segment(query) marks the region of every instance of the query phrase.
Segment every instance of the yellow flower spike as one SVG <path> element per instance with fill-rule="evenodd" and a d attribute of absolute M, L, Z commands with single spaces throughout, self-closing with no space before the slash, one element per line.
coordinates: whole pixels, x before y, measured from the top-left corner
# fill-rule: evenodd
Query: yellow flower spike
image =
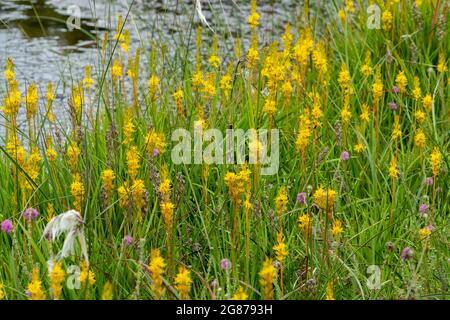
<path fill-rule="evenodd" d="M 81 152 L 77 145 L 73 143 L 72 142 L 69 146 L 67 151 L 68 163 L 70 167 L 74 172 L 76 168 L 79 160 L 79 156 Z"/>
<path fill-rule="evenodd" d="M 335 190 L 331 189 L 327 189 L 327 190 L 321 187 L 320 187 L 314 192 L 313 196 L 315 204 L 321 209 L 326 211 L 329 212 L 332 210 L 334 203 L 335 198 L 337 194 Z"/>
<path fill-rule="evenodd" d="M 62 267 L 62 262 L 58 262 L 57 264 L 55 261 L 52 270 L 49 275 L 51 282 L 51 286 L 53 297 L 55 300 L 59 300 L 62 290 L 62 282 L 64 281 L 65 277 L 65 272 Z"/>
<path fill-rule="evenodd" d="M 83 84 L 86 88 L 91 89 L 93 87 L 94 81 L 91 77 L 91 66 L 89 65 L 88 64 L 85 68 L 85 78 L 83 80 Z"/>
<path fill-rule="evenodd" d="M 102 179 L 102 183 L 103 187 L 108 194 L 112 194 L 111 193 L 114 187 L 115 174 L 113 170 L 111 169 L 105 169 L 102 173 L 101 177 Z"/>
<path fill-rule="evenodd" d="M 119 59 L 115 59 L 113 63 L 111 71 L 112 77 L 113 80 L 117 80 L 118 78 L 122 77 L 123 70 L 122 65 L 122 64 Z"/>
<path fill-rule="evenodd" d="M 442 156 L 438 148 L 434 148 L 430 156 L 430 162 L 433 175 L 436 176 L 439 174 L 442 158 Z"/>
<path fill-rule="evenodd" d="M 429 112 L 431 112 L 433 107 L 433 97 L 429 93 L 423 98 L 422 102 L 425 109 Z"/>
<path fill-rule="evenodd" d="M 331 281 L 329 281 L 327 285 L 326 296 L 326 300 L 335 300 L 334 295 L 333 285 Z"/>
<path fill-rule="evenodd" d="M 133 180 L 136 178 L 138 171 L 140 167 L 140 162 L 138 150 L 136 146 L 132 146 L 127 150 L 126 155 L 128 173 L 129 177 Z"/>
<path fill-rule="evenodd" d="M 445 57 L 443 53 L 440 53 L 437 67 L 437 71 L 440 73 L 444 73 L 448 71 L 448 68 L 445 63 Z"/>
<path fill-rule="evenodd" d="M 389 170 L 389 176 L 393 179 L 397 179 L 399 174 L 397 164 L 397 160 L 394 158 L 392 158 L 390 163 Z"/>
<path fill-rule="evenodd" d="M 342 225 L 342 221 L 338 220 L 336 220 L 333 225 L 332 230 L 332 235 L 337 238 L 338 237 L 342 234 L 343 230 L 344 230 Z"/>
<path fill-rule="evenodd" d="M 284 238 L 282 232 L 279 232 L 277 235 L 277 243 L 274 247 L 273 245 L 273 250 L 275 251 L 278 262 L 283 263 L 284 258 L 288 255 L 288 251 L 286 249 L 286 243 L 284 242 Z"/>
<path fill-rule="evenodd" d="M 368 122 L 370 119 L 370 110 L 367 104 L 363 104 L 361 108 L 361 112 L 360 117 L 359 117 L 362 122 Z"/>
<path fill-rule="evenodd" d="M 74 199 L 73 204 L 74 208 L 78 211 L 81 212 L 81 207 L 82 203 L 85 193 L 85 189 L 83 183 L 79 174 L 75 174 L 73 177 L 73 181 L 70 188 L 71 188 L 71 193 Z"/>
<path fill-rule="evenodd" d="M 113 287 L 111 283 L 111 282 L 108 281 L 104 284 L 101 297 L 101 300 L 112 300 L 113 296 Z"/>
<path fill-rule="evenodd" d="M 149 95 L 152 100 L 156 97 L 156 94 L 158 89 L 159 83 L 159 79 L 156 75 L 152 75 L 149 80 L 148 82 L 149 90 Z"/>
<path fill-rule="evenodd" d="M 401 130 L 400 119 L 398 115 L 396 117 L 395 115 L 394 125 L 392 133 L 392 138 L 394 141 L 400 139 L 402 136 L 402 132 Z"/>
<path fill-rule="evenodd" d="M 46 298 L 42 285 L 42 283 L 39 278 L 39 271 L 37 268 L 33 268 L 32 273 L 32 279 L 30 283 L 28 284 L 27 291 L 29 295 L 29 299 L 32 300 L 45 300 Z"/>
<path fill-rule="evenodd" d="M 395 81 L 396 85 L 398 88 L 400 93 L 405 93 L 406 91 L 406 87 L 408 83 L 407 79 L 403 71 L 401 71 L 396 77 Z"/>
<path fill-rule="evenodd" d="M 81 271 L 79 276 L 79 280 L 82 285 L 86 286 L 88 285 L 92 287 L 96 282 L 96 280 L 95 275 L 93 271 L 89 269 L 89 266 L 85 265 L 87 264 L 83 262 L 81 266 Z"/>
<path fill-rule="evenodd" d="M 267 258 L 264 262 L 261 270 L 259 273 L 259 277 L 260 277 L 259 281 L 262 288 L 262 298 L 265 300 L 271 300 L 274 298 L 273 285 L 275 281 L 277 278 L 277 273 L 276 268 L 275 268 L 271 259 Z"/>
<path fill-rule="evenodd" d="M 414 138 L 414 145 L 419 148 L 422 149 L 425 147 L 426 141 L 426 137 L 422 128 L 419 128 L 419 129 L 415 135 Z"/>
<path fill-rule="evenodd" d="M 3 300 L 5 297 L 4 287 L 2 283 L 0 281 L 0 300 Z"/>
<path fill-rule="evenodd" d="M 277 211 L 280 216 L 287 210 L 287 202 L 288 200 L 287 195 L 287 191 L 286 187 L 282 186 L 279 190 L 275 200 L 276 202 L 276 207 Z"/>
<path fill-rule="evenodd" d="M 393 16 L 391 12 L 387 10 L 386 10 L 384 11 L 383 11 L 381 19 L 382 21 L 383 26 L 383 30 L 389 32 L 392 28 Z"/>
<path fill-rule="evenodd" d="M 420 100 L 422 94 L 420 86 L 420 81 L 418 77 L 414 77 L 413 86 L 412 95 L 414 100 L 416 101 Z"/>
<path fill-rule="evenodd" d="M 251 0 L 251 11 L 250 16 L 249 16 L 247 21 L 250 26 L 251 29 L 253 30 L 257 28 L 259 24 L 260 15 L 256 12 L 257 8 L 256 0 Z"/>
<path fill-rule="evenodd" d="M 302 214 L 298 219 L 298 225 L 301 231 L 305 233 L 306 237 L 308 234 L 312 224 L 312 219 L 310 215 L 308 214 Z"/>
<path fill-rule="evenodd" d="M 175 278 L 175 287 L 178 291 L 180 294 L 181 299 L 185 300 L 189 298 L 189 293 L 190 287 L 192 283 L 192 279 L 191 279 L 189 270 L 187 270 L 184 266 L 180 266 L 179 269 L 178 273 Z"/>
<path fill-rule="evenodd" d="M 231 300 L 247 300 L 248 298 L 248 296 L 244 289 L 241 287 L 240 286 L 236 292 L 235 292 L 231 298 Z"/>
<path fill-rule="evenodd" d="M 362 74 L 366 77 L 368 77 L 373 74 L 373 68 L 371 65 L 371 55 L 370 51 L 367 51 L 366 54 L 365 59 L 365 63 L 361 66 L 360 70 Z"/>
<path fill-rule="evenodd" d="M 174 99 L 178 116 L 183 117 L 184 117 L 184 113 L 183 104 L 184 95 L 183 91 L 181 87 L 178 87 L 176 91 L 172 94 L 173 99 Z"/>
<path fill-rule="evenodd" d="M 33 118 L 36 114 L 37 110 L 38 98 L 38 93 L 37 89 L 36 84 L 31 84 L 27 89 L 25 100 L 26 105 L 27 117 L 29 119 Z"/>
<path fill-rule="evenodd" d="M 153 249 L 151 252 L 149 265 L 148 266 L 148 270 L 150 274 L 151 284 L 151 288 L 157 299 L 161 299 L 164 294 L 165 290 L 163 284 L 163 279 L 164 269 L 166 265 L 162 256 L 159 249 Z"/>

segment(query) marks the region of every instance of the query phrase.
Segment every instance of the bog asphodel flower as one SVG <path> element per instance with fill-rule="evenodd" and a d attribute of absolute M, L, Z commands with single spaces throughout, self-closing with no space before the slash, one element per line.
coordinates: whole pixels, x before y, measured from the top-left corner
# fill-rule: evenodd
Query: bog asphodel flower
<path fill-rule="evenodd" d="M 422 128 L 419 128 L 419 129 L 415 135 L 414 138 L 414 145 L 419 148 L 422 149 L 424 148 L 426 141 L 426 137 Z"/>
<path fill-rule="evenodd" d="M 387 10 L 386 10 L 384 11 L 383 11 L 381 19 L 383 24 L 383 30 L 388 31 L 390 31 L 392 27 L 393 16 L 391 12 Z"/>
<path fill-rule="evenodd" d="M 92 287 L 96 282 L 95 273 L 83 262 L 81 266 L 81 270 L 79 276 L 79 280 L 82 285 L 86 286 L 88 285 Z"/>
<path fill-rule="evenodd" d="M 368 122 L 370 119 L 370 112 L 369 108 L 367 104 L 363 104 L 361 108 L 361 112 L 360 117 L 359 117 L 362 122 Z"/>
<path fill-rule="evenodd" d="M 14 67 L 14 63 L 11 57 L 8 57 L 6 61 L 6 67 L 4 73 L 5 81 L 6 79 L 9 84 L 13 79 L 14 81 L 15 76 Z"/>
<path fill-rule="evenodd" d="M 251 11 L 250 16 L 249 16 L 247 21 L 250 26 L 251 29 L 255 29 L 259 24 L 259 20 L 260 16 L 257 12 L 256 10 L 257 10 L 256 0 L 251 0 Z"/>
<path fill-rule="evenodd" d="M 365 59 L 365 63 L 362 65 L 360 70 L 362 74 L 366 77 L 368 77 L 373 74 L 373 69 L 371 65 L 371 55 L 370 51 L 367 51 L 366 54 Z"/>
<path fill-rule="evenodd" d="M 32 300 L 45 300 L 46 296 L 43 289 L 41 280 L 39 278 L 39 271 L 37 268 L 33 268 L 32 273 L 32 278 L 30 283 L 28 284 L 27 291 L 29 295 L 29 299 Z"/>
<path fill-rule="evenodd" d="M 397 164 L 397 160 L 394 158 L 392 158 L 390 163 L 389 170 L 389 176 L 393 179 L 397 179 L 399 174 Z"/>
<path fill-rule="evenodd" d="M 93 87 L 94 81 L 91 77 L 91 66 L 89 65 L 88 64 L 85 68 L 85 78 L 83 80 L 83 84 L 86 88 L 91 89 Z"/>
<path fill-rule="evenodd" d="M 136 146 L 132 146 L 127 150 L 126 154 L 127 164 L 128 174 L 133 181 L 135 179 L 137 174 L 140 167 L 140 163 L 138 150 Z"/>
<path fill-rule="evenodd" d="M 448 66 L 447 68 L 445 61 L 445 57 L 443 53 L 439 54 L 439 58 L 437 66 L 437 70 L 439 73 L 443 73 L 448 71 Z"/>
<path fill-rule="evenodd" d="M 104 284 L 101 297 L 101 300 L 112 300 L 113 296 L 113 287 L 110 281 L 108 281 Z"/>
<path fill-rule="evenodd" d="M 334 295 L 333 285 L 331 281 L 329 281 L 327 285 L 326 294 L 326 300 L 335 300 Z"/>
<path fill-rule="evenodd" d="M 392 138 L 394 141 L 400 139 L 402 137 L 402 133 L 401 128 L 399 115 L 395 117 L 394 125 L 392 133 Z"/>
<path fill-rule="evenodd" d="M 27 118 L 29 119 L 33 118 L 36 114 L 37 110 L 38 98 L 38 93 L 37 89 L 36 84 L 31 84 L 27 89 L 27 91 L 25 101 L 27 114 Z"/>
<path fill-rule="evenodd" d="M 60 298 L 62 290 L 62 282 L 64 281 L 65 277 L 65 272 L 62 267 L 62 262 L 55 262 L 51 271 L 49 275 L 51 282 L 51 286 L 53 297 L 56 301 Z"/>
<path fill-rule="evenodd" d="M 71 169 L 74 171 L 77 166 L 79 160 L 79 156 L 81 152 L 77 145 L 75 143 L 71 143 L 68 148 L 67 153 L 68 159 L 68 163 Z"/>
<path fill-rule="evenodd" d="M 305 234 L 306 235 L 310 234 L 309 233 L 312 221 L 312 219 L 310 215 L 308 214 L 302 214 L 298 219 L 298 225 L 301 231 L 302 230 Z"/>
<path fill-rule="evenodd" d="M 273 250 L 275 251 L 278 262 L 282 263 L 285 257 L 287 256 L 288 252 L 286 249 L 286 245 L 282 232 L 279 232 L 277 235 L 277 243 L 274 247 L 273 245 Z"/>
<path fill-rule="evenodd" d="M 181 87 L 178 87 L 176 91 L 172 94 L 172 96 L 175 102 L 177 113 L 180 116 L 184 116 L 183 103 L 184 95 L 183 91 Z"/>
<path fill-rule="evenodd" d="M 342 221 L 340 220 L 336 220 L 333 225 L 332 230 L 332 235 L 337 238 L 338 237 L 342 234 L 343 230 Z"/>
<path fill-rule="evenodd" d="M 165 290 L 163 284 L 163 279 L 164 269 L 166 265 L 162 256 L 159 249 L 153 249 L 151 252 L 149 265 L 148 266 L 148 270 L 150 274 L 151 284 L 151 289 L 155 295 L 156 299 L 160 299 L 164 294 Z"/>
<path fill-rule="evenodd" d="M 377 68 L 377 71 L 375 75 L 375 79 L 372 89 L 373 98 L 375 102 L 378 102 L 381 97 L 382 97 L 384 92 L 383 85 L 381 78 L 381 73 L 380 68 Z"/>
<path fill-rule="evenodd" d="M 286 187 L 282 186 L 279 190 L 275 200 L 276 202 L 276 208 L 279 215 L 282 215 L 287 209 L 287 202 L 288 200 L 287 195 L 287 191 Z"/>
<path fill-rule="evenodd" d="M 0 282 L 0 300 L 3 300 L 5 296 L 4 288 L 3 283 Z"/>
<path fill-rule="evenodd" d="M 81 212 L 81 206 L 85 192 L 85 189 L 83 183 L 79 174 L 75 174 L 73 178 L 73 181 L 71 185 L 71 193 L 74 199 L 73 203 L 74 207 L 77 211 Z"/>
<path fill-rule="evenodd" d="M 247 300 L 248 298 L 248 296 L 244 289 L 241 287 L 240 286 L 236 292 L 235 292 L 231 298 L 231 300 Z"/>
<path fill-rule="evenodd" d="M 178 273 L 175 278 L 175 287 L 178 291 L 180 294 L 181 299 L 185 300 L 189 298 L 189 293 L 190 287 L 192 283 L 192 279 L 191 279 L 189 270 L 184 267 L 185 266 L 180 266 L 179 269 Z"/>
<path fill-rule="evenodd" d="M 259 281 L 262 288 L 262 298 L 265 300 L 271 300 L 274 298 L 273 293 L 273 284 L 275 281 L 277 277 L 277 272 L 271 259 L 267 258 L 264 262 L 261 270 L 259 273 L 260 280 Z"/>
<path fill-rule="evenodd" d="M 158 89 L 159 83 L 159 79 L 156 75 L 152 75 L 149 80 L 148 83 L 149 91 L 149 95 L 151 99 L 154 99 L 156 95 L 156 93 Z"/>
<path fill-rule="evenodd" d="M 426 115 L 423 111 L 419 110 L 415 110 L 417 111 L 414 114 L 414 116 L 416 120 L 419 124 L 422 124 L 425 119 L 426 119 Z"/>
<path fill-rule="evenodd" d="M 403 70 L 396 76 L 395 82 L 398 88 L 400 93 L 405 93 L 406 91 L 406 87 L 408 82 Z"/>
<path fill-rule="evenodd" d="M 299 123 L 299 130 L 297 134 L 296 142 L 296 146 L 297 148 L 300 152 L 304 152 L 305 149 L 309 142 L 309 140 L 312 134 L 311 125 L 311 121 L 309 115 L 308 109 L 306 109 L 304 113 L 300 116 Z"/>
<path fill-rule="evenodd" d="M 335 198 L 337 194 L 335 190 L 328 188 L 330 189 L 325 189 L 321 187 L 319 187 L 315 192 L 313 195 L 314 201 L 317 206 L 323 210 L 325 210 L 328 212 L 332 210 L 334 203 Z"/>
<path fill-rule="evenodd" d="M 418 77 L 414 77 L 414 86 L 412 91 L 412 95 L 415 101 L 417 101 L 421 98 L 422 92 L 421 94 L 420 81 Z"/>
<path fill-rule="evenodd" d="M 164 133 L 160 133 L 156 132 L 153 128 L 149 130 L 149 131 L 145 138 L 145 144 L 147 153 L 151 155 L 157 153 L 159 156 L 159 154 L 163 154 L 166 150 L 166 143 Z"/>
<path fill-rule="evenodd" d="M 430 156 L 430 162 L 433 175 L 436 176 L 439 174 L 442 158 L 442 156 L 438 148 L 434 148 Z"/>
<path fill-rule="evenodd" d="M 423 98 L 422 102 L 425 109 L 429 112 L 433 111 L 432 110 L 433 104 L 433 97 L 429 93 Z"/>
<path fill-rule="evenodd" d="M 113 63 L 111 71 L 113 81 L 114 80 L 116 80 L 122 76 L 123 68 L 122 69 L 122 64 L 119 59 L 115 59 Z"/>
<path fill-rule="evenodd" d="M 104 188 L 107 193 L 107 194 L 111 194 L 111 193 L 114 188 L 115 173 L 114 172 L 112 169 L 105 169 L 102 173 L 101 175 L 103 188 Z"/>

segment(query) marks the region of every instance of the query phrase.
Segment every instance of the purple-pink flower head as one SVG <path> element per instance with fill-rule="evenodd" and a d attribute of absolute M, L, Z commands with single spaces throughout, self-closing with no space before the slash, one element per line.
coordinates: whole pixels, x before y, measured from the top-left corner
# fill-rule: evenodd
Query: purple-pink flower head
<path fill-rule="evenodd" d="M 297 201 L 298 203 L 303 205 L 306 204 L 306 194 L 305 192 L 301 192 L 297 194 Z"/>
<path fill-rule="evenodd" d="M 23 216 L 26 220 L 31 221 L 35 220 L 39 215 L 38 211 L 34 208 L 28 208 L 23 212 Z"/>
<path fill-rule="evenodd" d="M 391 110 L 397 110 L 397 104 L 394 102 L 389 102 L 388 105 Z"/>
<path fill-rule="evenodd" d="M 341 161 L 345 161 L 349 160 L 349 158 L 350 156 L 348 151 L 344 151 L 342 152 L 340 157 Z"/>
<path fill-rule="evenodd" d="M 397 86 L 393 86 L 392 91 L 394 94 L 398 94 L 399 92 L 399 88 Z"/>
<path fill-rule="evenodd" d="M 403 260 L 407 260 L 411 259 L 413 254 L 413 250 L 409 247 L 406 247 L 402 250 L 401 255 L 401 259 Z"/>
<path fill-rule="evenodd" d="M 433 177 L 427 177 L 425 181 L 426 185 L 431 186 L 433 185 L 434 181 Z"/>
<path fill-rule="evenodd" d="M 220 268 L 223 270 L 227 270 L 231 269 L 232 265 L 230 260 L 225 258 L 220 261 Z"/>
<path fill-rule="evenodd" d="M 159 149 L 155 148 L 153 151 L 153 157 L 155 157 L 159 156 L 160 152 Z"/>
<path fill-rule="evenodd" d="M 428 213 L 429 207 L 426 203 L 421 203 L 423 204 L 420 204 L 419 208 L 419 212 L 422 217 L 426 217 L 427 213 Z"/>
<path fill-rule="evenodd" d="M 3 221 L 0 226 L 1 231 L 5 232 L 5 233 L 9 234 L 11 233 L 13 229 L 13 225 L 11 220 L 7 219 Z"/>
<path fill-rule="evenodd" d="M 433 231 L 434 228 L 432 224 L 430 223 L 427 227 L 427 228 L 430 232 Z"/>
<path fill-rule="evenodd" d="M 128 247 L 132 245 L 133 241 L 133 237 L 132 237 L 128 235 L 126 235 L 123 239 L 123 243 L 125 247 Z"/>

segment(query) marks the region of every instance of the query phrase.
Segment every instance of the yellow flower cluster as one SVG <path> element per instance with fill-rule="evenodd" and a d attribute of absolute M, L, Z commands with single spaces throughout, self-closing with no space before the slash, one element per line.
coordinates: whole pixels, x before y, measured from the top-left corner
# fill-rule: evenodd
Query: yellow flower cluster
<path fill-rule="evenodd" d="M 260 280 L 259 281 L 262 288 L 262 298 L 265 300 L 271 300 L 274 298 L 273 285 L 273 284 L 277 277 L 277 273 L 276 269 L 273 264 L 273 263 L 270 259 L 266 259 L 263 264 L 263 266 L 260 272 L 259 273 Z"/>
<path fill-rule="evenodd" d="M 190 272 L 184 266 L 180 266 L 179 269 L 178 273 L 175 278 L 175 287 L 178 291 L 180 294 L 181 299 L 185 300 L 189 298 L 189 292 L 191 283 L 192 285 L 192 280 L 190 276 Z"/>
<path fill-rule="evenodd" d="M 160 299 L 164 295 L 163 278 L 164 269 L 166 265 L 162 256 L 159 249 L 153 249 L 151 252 L 149 265 L 148 266 L 148 270 L 150 274 L 151 284 L 151 289 L 155 295 L 156 299 Z"/>

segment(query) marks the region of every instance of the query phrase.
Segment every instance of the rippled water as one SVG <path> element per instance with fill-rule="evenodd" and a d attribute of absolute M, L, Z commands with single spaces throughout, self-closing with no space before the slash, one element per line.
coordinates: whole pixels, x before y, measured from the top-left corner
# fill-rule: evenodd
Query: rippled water
<path fill-rule="evenodd" d="M 2 63 L 9 55 L 15 59 L 18 80 L 44 83 L 50 80 L 68 82 L 83 69 L 79 67 L 97 60 L 94 37 L 101 38 L 105 29 L 114 32 L 118 14 L 126 15 L 128 5 L 133 1 L 117 0 L 110 1 L 104 0 L 45 0 L 25 1 L 1 0 L 0 5 L 0 59 Z M 137 29 L 144 45 L 149 44 L 151 39 L 167 42 L 169 51 L 182 41 L 185 45 L 191 29 L 199 24 L 199 20 L 195 13 L 194 1 L 167 0 L 163 1 L 154 1 L 134 0 L 127 27 L 131 29 L 132 41 L 135 45 L 138 41 Z M 249 11 L 249 1 L 229 0 L 203 0 L 203 11 L 212 28 L 230 43 L 232 38 L 239 34 L 245 34 L 249 31 L 245 22 Z M 267 38 L 282 31 L 282 26 L 288 21 L 292 20 L 301 8 L 302 4 L 298 1 L 277 0 L 279 1 L 258 1 L 261 16 L 263 33 Z M 75 4 L 80 10 L 82 31 L 76 29 L 69 31 L 66 25 L 67 20 L 74 9 Z M 190 34 L 192 40 L 194 35 Z"/>
<path fill-rule="evenodd" d="M 7 57 L 11 56 L 15 64 L 16 76 L 23 88 L 33 82 L 38 83 L 39 90 L 45 90 L 48 81 L 54 81 L 57 98 L 54 107 L 60 121 L 64 122 L 67 117 L 67 98 L 72 82 L 82 78 L 85 64 L 98 65 L 98 51 L 96 47 L 96 39 L 101 39 L 104 32 L 108 31 L 111 39 L 115 31 L 119 14 L 126 16 L 129 6 L 133 2 L 126 26 L 130 30 L 131 40 L 131 53 L 138 44 L 148 49 L 152 39 L 166 43 L 170 55 L 179 46 L 193 48 L 195 40 L 195 28 L 201 23 L 195 12 L 195 0 L 161 0 L 157 1 L 135 0 L 46 0 L 0 0 L 0 62 L 3 66 Z M 244 46 L 249 45 L 244 40 L 249 38 L 249 29 L 246 22 L 250 9 L 249 0 L 202 0 L 203 13 L 213 29 L 219 36 L 222 52 L 233 50 L 236 36 L 243 36 Z M 260 37 L 262 43 L 266 43 L 283 32 L 285 23 L 295 21 L 302 10 L 303 2 L 296 0 L 258 0 L 258 10 L 261 16 Z M 69 30 L 66 22 L 75 11 L 79 9 L 81 30 Z M 213 32 L 205 28 L 205 42 Z M 141 58 L 142 65 L 147 65 L 146 55 Z M 4 93 L 4 85 L 0 85 L 0 96 Z M 141 75 L 146 76 L 144 67 Z"/>

